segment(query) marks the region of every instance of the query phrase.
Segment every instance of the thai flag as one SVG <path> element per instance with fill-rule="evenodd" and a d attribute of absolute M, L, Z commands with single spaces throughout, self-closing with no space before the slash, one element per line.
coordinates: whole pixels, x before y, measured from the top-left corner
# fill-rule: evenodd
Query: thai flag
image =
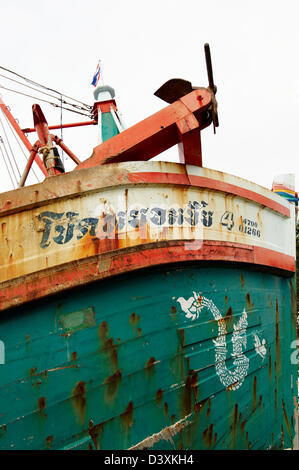
<path fill-rule="evenodd" d="M 100 62 L 99 60 L 96 71 L 95 73 L 91 84 L 94 86 L 97 86 L 100 76 Z"/>

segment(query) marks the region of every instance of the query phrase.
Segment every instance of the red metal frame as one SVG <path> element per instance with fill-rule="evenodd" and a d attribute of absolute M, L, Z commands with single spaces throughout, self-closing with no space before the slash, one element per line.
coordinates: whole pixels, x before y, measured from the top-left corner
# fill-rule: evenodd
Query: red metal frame
<path fill-rule="evenodd" d="M 34 126 L 38 136 L 41 146 L 52 145 L 52 141 L 50 137 L 48 126 L 47 122 L 43 113 L 39 105 L 35 104 L 32 107 Z"/>
<path fill-rule="evenodd" d="M 22 175 L 18 186 L 19 188 L 24 186 L 26 180 L 34 160 L 36 159 L 38 151 L 40 147 L 40 143 L 41 142 L 37 141 L 32 148 L 26 166 Z"/>
<path fill-rule="evenodd" d="M 51 139 L 58 145 L 61 147 L 61 148 L 77 165 L 81 163 L 81 161 L 76 156 L 64 143 L 59 137 L 52 134 L 50 134 Z"/>
<path fill-rule="evenodd" d="M 91 125 L 95 125 L 97 124 L 97 120 L 92 120 L 94 121 L 86 121 L 82 122 L 72 123 L 67 124 L 59 125 L 48 126 L 48 129 L 51 130 L 61 129 L 84 126 Z M 28 133 L 36 132 L 36 129 L 34 128 L 24 128 L 26 129 L 22 129 L 22 132 L 27 134 Z"/>
<path fill-rule="evenodd" d="M 3 102 L 0 100 L 0 105 L 31 154 L 20 184 L 23 185 L 33 161 L 36 160 L 46 176 L 60 174 L 59 168 L 53 167 L 46 170 L 37 153 L 32 151 L 32 147 L 24 132 L 31 132 L 36 131 L 39 138 L 40 147 L 52 147 L 53 141 L 58 144 L 77 165 L 78 169 L 91 167 L 112 162 L 119 162 L 150 159 L 174 145 L 179 144 L 180 163 L 202 166 L 201 135 L 201 130 L 211 124 L 211 120 L 204 113 L 213 106 L 213 93 L 205 88 L 198 88 L 158 112 L 96 147 L 91 157 L 82 163 L 64 143 L 60 138 L 49 133 L 49 129 L 54 129 L 96 124 L 97 120 L 53 126 L 49 127 L 39 105 L 33 105 L 34 129 L 27 129 L 21 130 Z M 105 107 L 116 106 L 115 101 L 111 100 L 108 104 L 104 103 Z M 95 111 L 99 108 L 103 111 L 101 103 L 95 103 Z"/>
<path fill-rule="evenodd" d="M 34 104 L 32 107 L 34 124 L 37 134 L 39 138 L 40 148 L 49 148 L 53 147 L 53 143 L 50 135 L 47 122 L 41 108 L 38 104 Z M 47 161 L 48 156 L 43 158 L 46 164 L 48 175 L 53 176 L 61 174 L 62 171 L 55 166 L 51 157 L 49 161 Z M 45 150 L 48 152 L 50 150 Z"/>
<path fill-rule="evenodd" d="M 26 179 L 34 161 L 35 161 L 45 176 L 60 174 L 61 172 L 55 169 L 52 169 L 48 172 L 38 153 L 39 148 L 43 146 L 52 145 L 52 140 L 55 141 L 77 165 L 81 163 L 78 158 L 63 142 L 59 137 L 49 133 L 49 129 L 58 129 L 61 127 L 65 128 L 70 127 L 74 127 L 97 124 L 97 120 L 91 121 L 67 124 L 60 126 L 51 126 L 49 127 L 39 105 L 33 105 L 34 129 L 21 129 L 19 125 L 12 115 L 2 99 L 0 97 L 0 108 L 1 108 L 21 140 L 30 153 L 27 163 L 18 186 L 23 187 L 25 183 Z M 33 132 L 37 132 L 39 139 L 33 146 L 24 133 L 25 133 Z"/>
<path fill-rule="evenodd" d="M 0 106 L 5 115 L 8 119 L 27 149 L 28 149 L 30 153 L 32 149 L 32 145 L 18 124 L 1 98 L 0 99 Z M 48 174 L 48 173 L 42 161 L 38 155 L 37 153 L 35 156 L 35 160 L 37 164 L 43 173 L 47 178 Z"/>
<path fill-rule="evenodd" d="M 91 157 L 80 164 L 76 169 L 87 168 L 96 166 L 100 164 L 139 160 L 149 160 L 155 156 L 176 144 L 181 143 L 182 150 L 181 155 L 181 163 L 197 165 L 202 166 L 200 131 L 204 128 L 211 124 L 211 120 L 203 119 L 204 114 L 212 105 L 212 93 L 205 88 L 199 88 L 184 96 L 165 108 L 101 144 L 95 148 Z"/>

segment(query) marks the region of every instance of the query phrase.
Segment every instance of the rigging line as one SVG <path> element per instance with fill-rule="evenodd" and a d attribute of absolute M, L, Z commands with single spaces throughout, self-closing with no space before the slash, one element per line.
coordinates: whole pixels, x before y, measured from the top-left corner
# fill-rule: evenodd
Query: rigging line
<path fill-rule="evenodd" d="M 61 94 L 61 99 L 60 116 L 60 126 L 61 140 L 63 140 L 63 126 L 62 128 L 63 123 L 62 106 L 62 96 Z M 62 155 L 61 153 L 62 159 L 63 165 L 64 163 L 64 154 L 63 149 L 61 149 L 62 151 Z"/>
<path fill-rule="evenodd" d="M 21 145 L 19 140 L 15 133 L 14 129 L 13 128 L 6 115 L 3 113 L 9 127 L 16 141 L 19 146 L 20 150 L 21 150 L 26 161 L 27 162 L 29 157 L 27 158 L 26 154 L 22 146 Z M 36 178 L 39 183 L 40 181 L 40 180 L 34 170 L 33 166 L 32 165 L 31 169 Z"/>
<path fill-rule="evenodd" d="M 0 122 L 3 129 L 4 134 L 7 141 L 8 145 L 9 148 L 14 162 L 18 173 L 20 178 L 21 178 L 21 173 L 20 171 L 13 152 L 8 138 L 6 133 L 5 128 L 1 119 L 0 117 Z"/>
<path fill-rule="evenodd" d="M 85 106 L 91 109 L 92 109 L 92 106 L 88 105 L 85 103 L 79 100 L 73 98 L 65 94 L 59 92 L 55 90 L 45 86 L 39 83 L 25 77 L 2 66 L 0 66 L 0 69 L 4 70 L 17 76 L 30 83 L 43 88 L 49 91 L 51 91 L 60 95 L 62 95 L 69 99 L 70 99 L 84 105 Z"/>
<path fill-rule="evenodd" d="M 3 139 L 0 135 L 0 141 L 2 144 L 7 158 L 11 168 L 13 174 L 16 182 L 17 185 L 18 183 L 18 181 L 16 176 L 11 162 Z"/>
<path fill-rule="evenodd" d="M 37 89 L 26 84 L 21 83 L 21 82 L 5 76 L 6 75 L 0 74 L 0 77 L 2 77 L 20 85 L 31 89 L 37 92 L 37 93 L 41 93 L 58 100 L 61 101 L 61 99 L 62 98 L 56 97 L 56 96 Z M 67 104 L 77 109 L 78 109 L 89 112 L 92 108 L 91 106 L 87 106 L 83 107 L 69 102 L 65 100 L 62 100 L 62 101 L 63 104 Z"/>
<path fill-rule="evenodd" d="M 13 79 L 4 75 L 0 74 L 0 77 L 2 77 L 9 80 L 21 85 L 22 86 L 29 88 L 37 92 L 37 93 L 41 93 L 48 96 L 58 100 L 61 101 L 61 99 L 61 98 L 56 97 L 56 96 L 37 89 L 21 82 Z M 77 109 L 78 109 L 89 112 L 92 108 L 91 106 L 87 106 L 83 107 L 69 102 L 65 100 L 62 100 L 63 105 L 64 104 L 67 104 Z"/>
<path fill-rule="evenodd" d="M 55 107 L 60 107 L 60 105 L 41 98 L 26 94 L 19 91 L 15 90 L 5 87 L 2 85 L 0 85 L 0 88 L 28 97 L 41 101 L 45 102 Z M 64 109 L 74 113 L 80 114 L 86 116 L 90 118 L 92 117 L 91 114 L 88 114 L 84 113 L 74 110 L 65 107 L 61 107 Z"/>
<path fill-rule="evenodd" d="M 8 173 L 12 184 L 14 189 L 15 189 L 15 185 L 8 167 L 5 156 L 3 152 L 2 146 L 0 145 L 0 150 Z M 0 137 L 0 144 L 3 142 L 1 135 Z"/>
<path fill-rule="evenodd" d="M 12 82 L 17 83 L 22 86 L 24 86 L 38 92 L 39 93 L 43 93 L 43 94 L 51 97 L 52 98 L 56 98 L 54 99 L 59 100 L 61 99 L 56 96 L 41 90 L 37 90 L 37 89 L 29 85 L 26 85 L 26 83 L 19 82 L 19 80 L 15 80 L 12 78 L 5 76 L 7 75 L 2 75 L 0 72 L 0 77 L 7 79 L 5 80 L 9 80 Z M 63 103 L 72 105 L 72 103 L 68 103 L 67 101 L 63 101 Z M 76 106 L 78 105 L 73 105 Z"/>

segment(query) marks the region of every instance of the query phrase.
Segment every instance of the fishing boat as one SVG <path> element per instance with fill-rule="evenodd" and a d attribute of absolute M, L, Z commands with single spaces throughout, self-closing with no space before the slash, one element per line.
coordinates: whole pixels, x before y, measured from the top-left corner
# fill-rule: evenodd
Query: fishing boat
<path fill-rule="evenodd" d="M 205 45 L 209 87 L 194 87 L 186 80 L 172 79 L 155 93 L 168 104 L 163 109 L 125 130 L 117 108 L 113 87 L 101 86 L 96 89 L 92 124 L 97 126 L 100 141 L 89 158 L 81 162 L 51 130 L 39 105 L 33 105 L 34 129 L 22 131 L 2 101 L 1 108 L 29 150 L 30 155 L 18 189 L 0 194 L 1 239 L 0 270 L 0 334 L 2 359 L 0 369 L 0 449 L 120 450 L 227 449 L 276 449 L 294 447 L 297 400 L 295 257 L 295 204 L 275 192 L 236 176 L 202 166 L 201 131 L 210 125 L 218 126 L 217 106 L 209 48 Z M 23 186 L 34 160 L 47 176 L 41 184 Z M 151 160 L 177 143 L 179 150 L 179 163 Z M 61 147 L 78 165 L 73 171 L 65 172 L 57 146 Z M 33 146 L 25 136 L 34 130 L 39 138 Z"/>

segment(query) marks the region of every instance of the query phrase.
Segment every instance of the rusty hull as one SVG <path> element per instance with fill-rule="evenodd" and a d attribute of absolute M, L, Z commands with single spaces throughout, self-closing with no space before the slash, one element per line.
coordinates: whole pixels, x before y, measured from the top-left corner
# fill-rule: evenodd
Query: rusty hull
<path fill-rule="evenodd" d="M 131 162 L 86 169 L 47 179 L 44 183 L 0 195 L 1 235 L 0 269 L 1 275 L 0 305 L 1 315 L 0 339 L 5 347 L 5 362 L 0 373 L 0 449 L 136 449 L 276 449 L 293 447 L 297 395 L 297 366 L 291 346 L 296 338 L 296 308 L 294 284 L 295 254 L 294 207 L 278 195 L 245 180 L 209 169 L 162 162 Z"/>
<path fill-rule="evenodd" d="M 296 394 L 297 366 L 290 362 L 290 345 L 296 334 L 296 315 L 292 279 L 256 270 L 241 269 L 234 264 L 201 264 L 197 262 L 191 265 L 129 274 L 96 282 L 3 312 L 1 318 L 1 338 L 6 348 L 6 364 L 2 366 L 0 380 L 0 449 L 166 449 L 273 449 L 291 447 L 294 434 L 294 398 Z M 225 359 L 216 356 L 223 340 Z M 242 346 L 238 353 L 238 337 Z"/>

